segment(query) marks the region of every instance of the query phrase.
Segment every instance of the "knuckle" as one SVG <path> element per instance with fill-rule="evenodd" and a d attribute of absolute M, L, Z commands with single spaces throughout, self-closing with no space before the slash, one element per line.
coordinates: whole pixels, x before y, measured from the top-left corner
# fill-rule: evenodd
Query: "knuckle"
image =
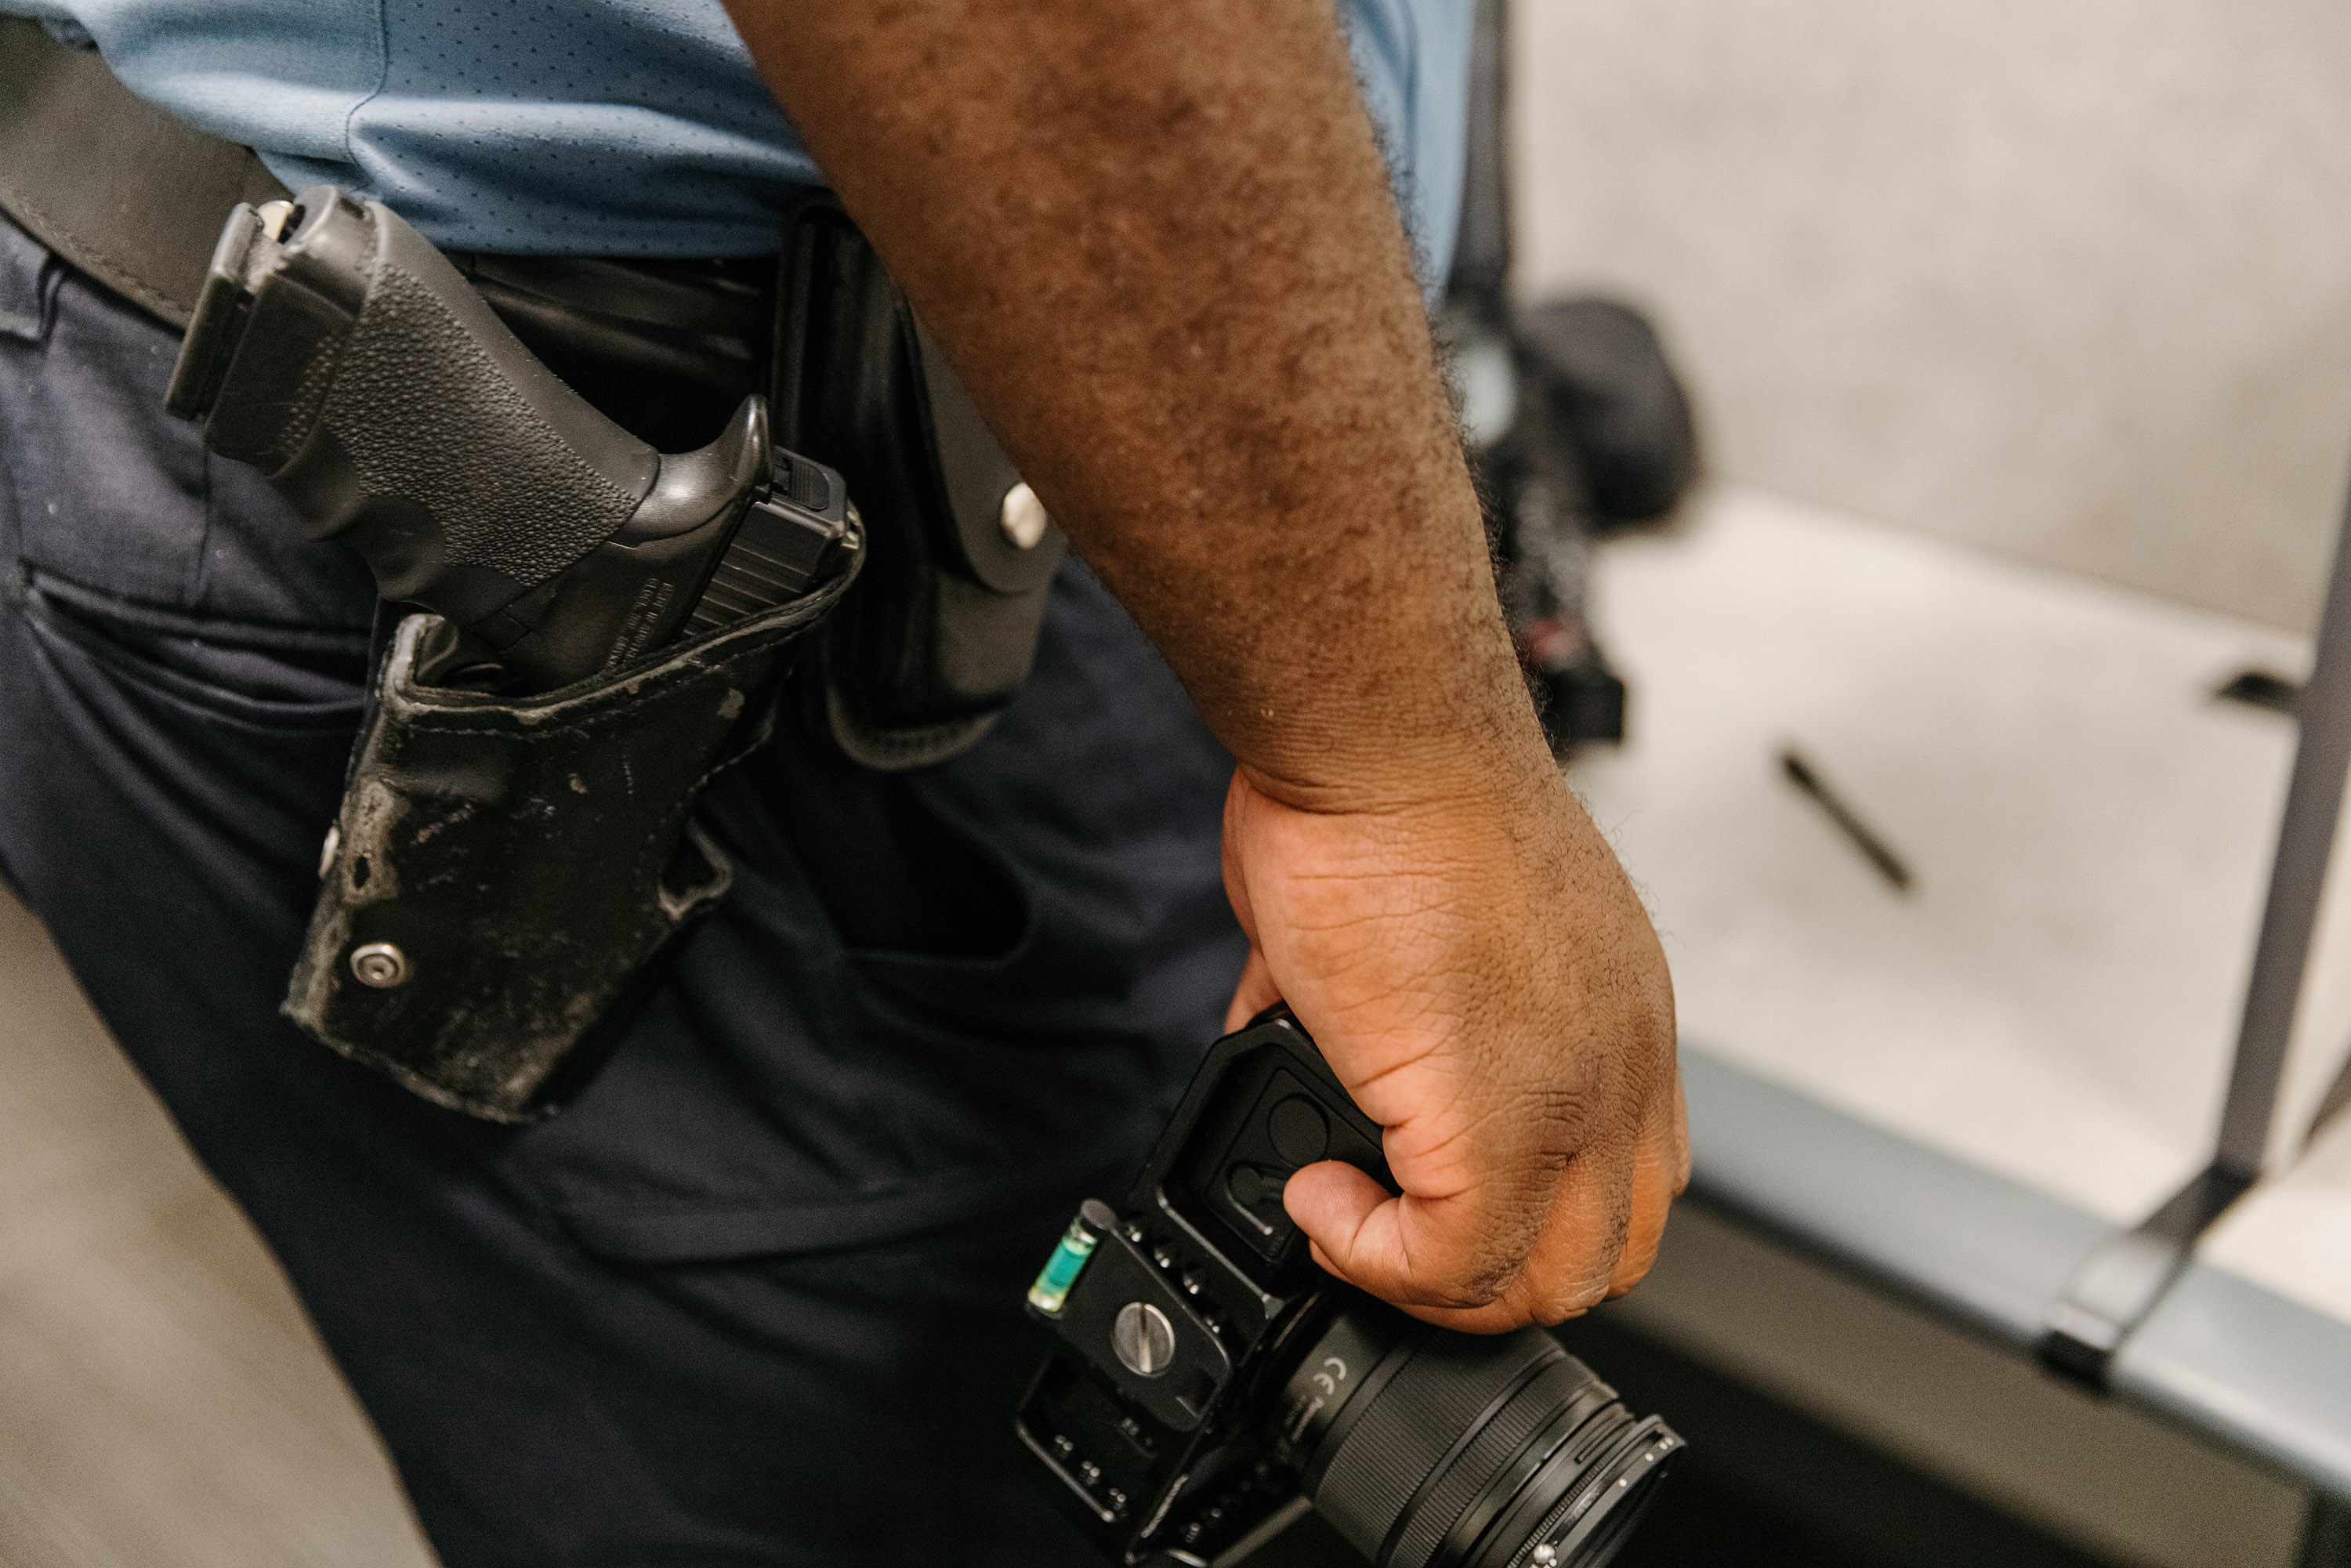
<path fill-rule="evenodd" d="M 1604 1279 L 1580 1281 L 1566 1288 L 1552 1291 L 1536 1302 L 1533 1311 L 1533 1318 L 1550 1327 L 1583 1314 L 1611 1297 L 1609 1283 Z"/>
<path fill-rule="evenodd" d="M 1630 1254 L 1621 1261 L 1612 1276 L 1606 1293 L 1608 1299 L 1614 1299 L 1631 1291 L 1647 1276 L 1654 1267 L 1656 1260 L 1656 1249 L 1652 1248 L 1643 1252 Z"/>
<path fill-rule="evenodd" d="M 1595 1117 L 1595 1109 L 1601 1098 L 1587 1071 L 1579 1071 L 1574 1079 L 1544 1083 L 1522 1100 L 1521 1116 L 1530 1124 L 1540 1156 L 1554 1160 L 1570 1159 L 1587 1144 Z"/>
<path fill-rule="evenodd" d="M 1502 1301 L 1510 1292 L 1520 1271 L 1517 1265 L 1489 1264 L 1437 1286 L 1435 1291 L 1443 1300 L 1433 1303 L 1463 1310 L 1483 1309 Z"/>

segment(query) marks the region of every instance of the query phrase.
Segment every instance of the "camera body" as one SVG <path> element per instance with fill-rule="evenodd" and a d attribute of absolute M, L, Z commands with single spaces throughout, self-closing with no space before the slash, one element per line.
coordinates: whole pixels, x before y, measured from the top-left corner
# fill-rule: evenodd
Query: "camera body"
<path fill-rule="evenodd" d="M 1122 1207 L 1089 1199 L 1030 1290 L 1028 1310 L 1056 1339 L 1020 1404 L 1015 1426 L 1048 1490 L 1111 1562 L 1165 1568 L 1237 1563 L 1310 1505 L 1380 1568 L 1599 1568 L 1648 1503 L 1680 1440 L 1657 1419 L 1636 1420 L 1598 1379 L 1537 1328 L 1493 1337 L 1456 1333 L 1416 1322 L 1327 1275 L 1281 1205 L 1288 1176 L 1316 1160 L 1346 1160 L 1395 1192 L 1377 1126 L 1359 1110 L 1290 1010 L 1278 1006 L 1214 1045 Z"/>

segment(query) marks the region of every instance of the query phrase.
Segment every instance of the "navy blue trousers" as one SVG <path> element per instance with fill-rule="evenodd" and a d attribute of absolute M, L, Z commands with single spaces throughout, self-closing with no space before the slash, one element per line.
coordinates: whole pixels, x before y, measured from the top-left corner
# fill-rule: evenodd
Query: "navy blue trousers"
<path fill-rule="evenodd" d="M 178 338 L 0 225 L 0 868 L 48 928 L 122 1046 L 274 1250 L 381 1435 L 446 1564 L 1081 1564 L 1093 1560 L 1021 1475 L 1008 1416 L 1042 1348 L 1019 1297 L 1077 1200 L 1122 1189 L 1215 1030 L 1244 952 L 1219 885 L 1216 834 L 1228 762 L 1124 613 L 1075 566 L 1056 583 L 1035 676 L 983 745 L 948 766 L 892 779 L 862 774 L 790 735 L 714 786 L 702 818 L 737 862 L 737 883 L 607 1066 L 567 1111 L 525 1129 L 495 1127 L 435 1108 L 314 1043 L 277 1015 L 357 716 L 372 589 L 355 555 L 301 539 L 286 508 L 252 471 L 213 457 L 160 406 Z"/>

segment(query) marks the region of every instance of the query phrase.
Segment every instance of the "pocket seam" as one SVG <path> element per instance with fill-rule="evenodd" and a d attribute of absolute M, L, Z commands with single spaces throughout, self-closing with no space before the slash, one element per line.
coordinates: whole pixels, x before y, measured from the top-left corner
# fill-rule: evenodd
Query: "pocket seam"
<path fill-rule="evenodd" d="M 577 1242 L 597 1255 L 637 1263 L 713 1263 L 759 1257 L 808 1255 L 905 1239 L 965 1226 L 1034 1217 L 1056 1207 L 1072 1190 L 1103 1182 L 1123 1187 L 1134 1156 L 1125 1145 L 1147 1142 L 1154 1127 L 1132 1118 L 1090 1149 L 1054 1159 L 1010 1159 L 986 1166 L 967 1166 L 925 1176 L 883 1191 L 762 1203 L 674 1204 L 637 1207 L 554 1191 L 545 1200 Z"/>
<path fill-rule="evenodd" d="M 60 601 L 89 617 L 241 649 L 260 652 L 347 653 L 364 655 L 371 639 L 367 630 L 214 619 L 196 612 L 152 603 L 92 588 L 29 560 L 21 563 L 24 582 L 30 592 Z"/>
<path fill-rule="evenodd" d="M 28 566 L 22 601 L 28 626 L 47 642 L 78 654 L 103 670 L 154 697 L 176 703 L 210 719 L 276 734 L 328 733 L 355 727 L 363 706 L 363 691 L 355 687 L 350 700 L 309 703 L 256 697 L 200 680 L 146 657 L 106 634 L 99 625 L 79 624 L 53 612 L 57 603 L 85 621 L 103 621 L 106 612 L 83 608 L 66 596 L 53 593 Z M 229 646 L 242 646 L 231 636 L 204 639 Z M 149 624 L 134 618 L 127 624 Z"/>

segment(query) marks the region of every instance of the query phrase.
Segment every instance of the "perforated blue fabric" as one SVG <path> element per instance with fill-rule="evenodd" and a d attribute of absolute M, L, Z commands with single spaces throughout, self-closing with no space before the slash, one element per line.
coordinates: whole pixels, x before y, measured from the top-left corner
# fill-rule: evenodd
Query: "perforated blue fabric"
<path fill-rule="evenodd" d="M 204 130 L 254 147 L 289 186 L 329 181 L 381 199 L 441 246 L 507 253 L 654 256 L 748 256 L 773 251 L 780 202 L 821 176 L 761 81 L 717 0 L 0 0 L 0 8 L 82 28 L 131 89 Z M 1428 278 L 1443 277 L 1459 206 L 1466 135 L 1468 0 L 1343 0 L 1367 102 L 1382 127 Z"/>

